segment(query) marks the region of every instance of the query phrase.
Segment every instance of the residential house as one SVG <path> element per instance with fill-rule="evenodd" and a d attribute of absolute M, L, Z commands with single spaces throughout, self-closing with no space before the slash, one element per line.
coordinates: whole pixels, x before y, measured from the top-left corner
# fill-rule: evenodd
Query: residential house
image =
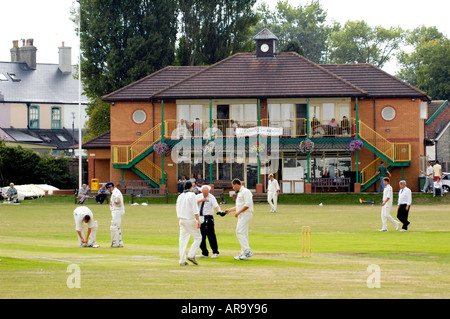
<path fill-rule="evenodd" d="M 75 68 L 71 63 L 71 48 L 63 45 L 59 49 L 59 64 L 36 63 L 37 48 L 33 44 L 33 39 L 29 39 L 23 42 L 23 46 L 19 47 L 19 41 L 13 41 L 13 45 L 10 62 L 0 62 L 0 137 L 9 145 L 20 145 L 25 148 L 29 148 L 41 153 L 49 153 L 55 155 L 62 155 L 71 154 L 70 146 L 78 143 L 78 131 L 84 127 L 86 120 L 87 97 L 81 94 L 81 127 L 79 123 L 79 101 L 78 80 L 74 78 Z"/>
<path fill-rule="evenodd" d="M 432 161 L 439 160 L 444 171 L 448 172 L 450 169 L 450 106 L 448 100 L 435 100 L 430 103 L 428 107 L 428 117 L 425 123 L 426 154 L 428 159 Z"/>

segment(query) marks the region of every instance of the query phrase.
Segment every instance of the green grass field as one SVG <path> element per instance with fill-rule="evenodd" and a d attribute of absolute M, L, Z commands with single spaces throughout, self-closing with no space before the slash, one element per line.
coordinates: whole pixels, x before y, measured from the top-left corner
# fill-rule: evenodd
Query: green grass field
<path fill-rule="evenodd" d="M 73 217 L 73 197 L 55 197 L 35 200 L 28 200 L 19 205 L 0 205 L 0 298 L 43 298 L 48 299 L 71 298 L 164 298 L 206 298 L 219 299 L 230 298 L 285 299 L 314 298 L 424 298 L 446 299 L 450 297 L 450 207 L 446 198 L 439 204 L 422 204 L 413 206 L 410 215 L 411 227 L 407 233 L 396 232 L 391 224 L 389 232 L 377 232 L 381 225 L 379 206 L 355 204 L 351 205 L 325 205 L 284 204 L 280 205 L 276 214 L 270 214 L 268 204 L 255 204 L 255 211 L 250 228 L 250 242 L 254 255 L 249 261 L 234 261 L 233 256 L 239 254 L 240 248 L 235 235 L 236 218 L 231 215 L 215 218 L 220 254 L 219 259 L 199 259 L 200 266 L 189 265 L 181 268 L 178 263 L 178 239 L 179 229 L 174 204 L 150 204 L 146 206 L 127 206 L 122 226 L 125 248 L 110 248 L 110 213 L 108 205 L 89 204 L 99 225 L 97 240 L 101 248 L 78 248 Z M 304 224 L 310 226 L 312 231 L 312 258 L 301 258 L 301 228 Z M 381 288 L 368 288 L 369 265 L 379 265 L 381 277 Z M 81 288 L 68 288 L 67 281 L 72 272 L 67 267 L 77 264 L 80 270 Z M 231 208 L 230 202 L 221 208 Z"/>

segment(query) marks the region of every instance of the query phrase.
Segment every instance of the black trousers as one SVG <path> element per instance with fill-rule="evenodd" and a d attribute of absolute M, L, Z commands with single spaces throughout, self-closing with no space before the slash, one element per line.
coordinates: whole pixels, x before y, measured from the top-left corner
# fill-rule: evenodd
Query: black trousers
<path fill-rule="evenodd" d="M 407 205 L 408 204 L 402 204 L 398 206 L 397 217 L 399 221 L 403 223 L 402 229 L 407 230 L 410 223 L 408 220 L 409 210 L 406 209 Z"/>
<path fill-rule="evenodd" d="M 105 194 L 98 194 L 96 197 L 96 202 L 99 202 L 101 205 L 107 197 L 107 195 Z"/>
<path fill-rule="evenodd" d="M 202 236 L 202 241 L 200 245 L 200 248 L 202 252 L 202 255 L 207 256 L 208 256 L 209 253 L 206 244 L 206 238 L 208 238 L 209 243 L 211 247 L 213 254 L 219 254 L 217 240 L 214 227 L 214 217 L 211 215 L 204 215 L 205 219 L 204 223 L 201 224 L 201 228 L 200 228 Z"/>

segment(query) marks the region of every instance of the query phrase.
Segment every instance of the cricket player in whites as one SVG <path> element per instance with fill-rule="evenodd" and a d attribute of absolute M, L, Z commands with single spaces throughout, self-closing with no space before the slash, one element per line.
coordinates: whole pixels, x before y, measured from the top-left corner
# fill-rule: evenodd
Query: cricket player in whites
<path fill-rule="evenodd" d="M 248 234 L 249 230 L 249 225 L 253 215 L 253 196 L 250 190 L 249 190 L 243 186 L 240 180 L 236 178 L 232 182 L 232 186 L 237 195 L 236 200 L 236 206 L 230 209 L 225 210 L 226 213 L 235 212 L 235 217 L 238 219 L 236 227 L 236 235 L 241 247 L 241 254 L 233 258 L 236 260 L 248 260 L 253 254 L 250 248 L 249 243 L 249 238 Z"/>
<path fill-rule="evenodd" d="M 180 258 L 179 262 L 181 266 L 187 265 L 186 259 L 196 265 L 199 265 L 195 257 L 202 241 L 202 237 L 200 229 L 201 225 L 200 221 L 196 195 L 192 190 L 192 184 L 189 180 L 185 185 L 184 191 L 178 196 L 176 204 L 176 210 L 180 228 L 179 241 L 179 254 Z M 191 235 L 194 240 L 186 258 L 186 251 Z"/>
<path fill-rule="evenodd" d="M 275 180 L 273 174 L 269 174 L 269 178 L 267 190 L 267 200 L 270 205 L 272 214 L 273 213 L 275 213 L 277 209 L 277 201 L 280 190 L 279 184 L 278 183 L 276 179 Z"/>
<path fill-rule="evenodd" d="M 98 226 L 97 221 L 94 221 L 93 213 L 89 208 L 84 206 L 80 206 L 73 211 L 76 227 L 77 236 L 79 241 L 80 247 L 88 247 L 97 248 L 100 246 L 96 242 L 96 234 Z M 86 223 L 88 227 L 87 235 L 84 237 L 83 223 Z"/>
<path fill-rule="evenodd" d="M 383 201 L 381 205 L 382 207 L 381 212 L 382 228 L 378 231 L 387 231 L 387 220 L 391 221 L 396 226 L 396 230 L 398 230 L 400 225 L 400 223 L 396 221 L 395 220 L 390 214 L 390 211 L 392 207 L 393 197 L 393 190 L 389 183 L 390 183 L 390 181 L 388 177 L 384 177 L 383 180 L 384 185 L 383 196 Z"/>
<path fill-rule="evenodd" d="M 111 213 L 112 217 L 110 231 L 111 229 L 111 247 L 123 247 L 122 235 L 121 230 L 121 223 L 123 216 L 125 212 L 123 197 L 121 191 L 115 187 L 114 183 L 108 182 L 105 186 L 107 190 L 111 193 L 110 204 Z"/>

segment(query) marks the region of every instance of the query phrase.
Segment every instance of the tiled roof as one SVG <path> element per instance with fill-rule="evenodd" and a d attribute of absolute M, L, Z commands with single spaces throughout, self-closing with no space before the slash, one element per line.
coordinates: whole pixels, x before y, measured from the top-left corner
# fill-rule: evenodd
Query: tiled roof
<path fill-rule="evenodd" d="M 404 97 L 413 98 L 426 97 L 426 93 L 406 83 L 384 71 L 370 64 L 361 63 L 363 64 L 322 64 L 321 66 L 361 88 L 366 91 L 368 97 Z"/>
<path fill-rule="evenodd" d="M 38 63 L 35 70 L 30 70 L 25 62 L 0 62 L 0 76 L 3 80 L 0 81 L 0 102 L 19 103 L 28 103 L 26 102 L 39 103 L 72 104 L 78 104 L 78 80 L 74 78 L 73 74 L 64 74 L 59 69 L 59 64 L 53 64 Z M 82 104 L 87 104 L 87 97 L 82 94 L 81 99 Z M 76 71 L 74 67 L 73 73 Z"/>
<path fill-rule="evenodd" d="M 6 128 L 2 128 L 2 131 L 10 137 L 9 141 L 14 141 L 20 143 L 32 143 L 42 145 L 47 145 L 54 146 L 58 149 L 68 149 L 77 141 L 77 137 L 73 137 L 71 132 L 65 129 L 26 129 Z"/>
<path fill-rule="evenodd" d="M 103 101 L 126 101 L 149 100 L 153 94 L 186 78 L 206 68 L 201 66 L 194 66 L 190 67 L 184 66 L 168 66 L 133 83 L 103 97 Z"/>
<path fill-rule="evenodd" d="M 174 98 L 261 98 L 290 97 L 307 97 L 340 96 L 351 97 L 364 96 L 365 92 L 347 81 L 339 77 L 300 55 L 292 52 L 278 54 L 273 58 L 265 58 L 257 59 L 254 53 L 238 53 L 219 62 L 181 81 L 154 94 L 155 98 L 161 99 Z"/>
<path fill-rule="evenodd" d="M 82 148 L 85 149 L 101 149 L 105 148 L 109 149 L 110 147 L 110 141 L 111 133 L 112 132 L 108 131 L 93 138 L 86 142 L 82 144 Z"/>
<path fill-rule="evenodd" d="M 399 97 L 428 99 L 426 93 L 400 80 L 380 69 L 370 64 L 319 65 L 294 52 L 277 53 L 274 58 L 258 58 L 252 53 L 238 53 L 208 67 L 167 67 L 104 97 L 104 101 L 133 101 L 140 100 L 145 101 L 165 99 L 201 99 L 224 98 L 269 98 L 310 97 Z"/>

